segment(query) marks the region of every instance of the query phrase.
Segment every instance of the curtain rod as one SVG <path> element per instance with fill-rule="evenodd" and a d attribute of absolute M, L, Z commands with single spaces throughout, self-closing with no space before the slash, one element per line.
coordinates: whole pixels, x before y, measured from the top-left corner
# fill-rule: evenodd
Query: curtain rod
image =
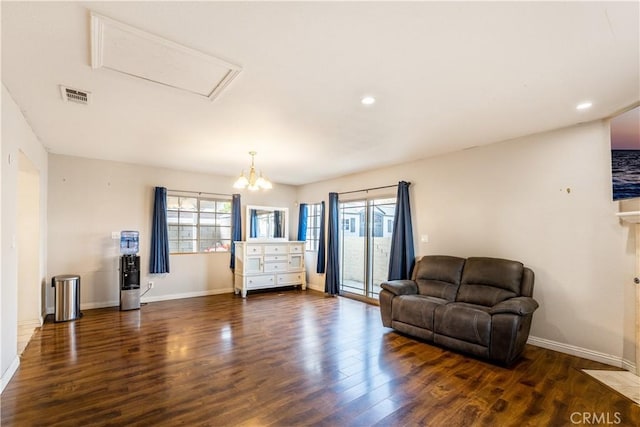
<path fill-rule="evenodd" d="M 339 195 L 346 194 L 361 192 L 366 192 L 374 190 L 390 188 L 396 187 L 399 185 L 395 184 L 393 185 L 391 185 L 376 187 L 365 189 L 355 190 L 351 191 L 341 192 L 338 193 Z"/>
<path fill-rule="evenodd" d="M 171 189 L 167 189 L 168 192 L 187 193 L 202 195 L 203 194 L 208 195 L 212 195 L 227 196 L 232 197 L 233 195 L 232 194 L 222 193 L 201 192 L 197 191 L 179 190 Z"/>

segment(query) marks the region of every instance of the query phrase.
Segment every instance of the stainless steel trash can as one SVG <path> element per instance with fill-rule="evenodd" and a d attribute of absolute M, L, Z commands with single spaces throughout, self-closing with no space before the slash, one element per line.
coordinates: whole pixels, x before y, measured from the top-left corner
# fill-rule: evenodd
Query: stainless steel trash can
<path fill-rule="evenodd" d="M 60 322 L 74 320 L 81 317 L 80 306 L 80 275 L 59 275 L 52 277 L 52 287 L 54 287 L 54 306 L 55 310 L 54 317 L 54 322 Z"/>

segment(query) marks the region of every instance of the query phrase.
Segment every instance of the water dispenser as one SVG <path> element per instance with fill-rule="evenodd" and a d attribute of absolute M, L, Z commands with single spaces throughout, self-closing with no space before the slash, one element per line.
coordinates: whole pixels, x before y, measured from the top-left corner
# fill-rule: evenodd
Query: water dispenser
<path fill-rule="evenodd" d="M 139 250 L 139 233 L 136 231 L 122 231 L 120 241 L 120 250 L 121 254 L 120 261 L 120 310 L 134 310 L 140 308 L 140 258 L 137 254 Z"/>

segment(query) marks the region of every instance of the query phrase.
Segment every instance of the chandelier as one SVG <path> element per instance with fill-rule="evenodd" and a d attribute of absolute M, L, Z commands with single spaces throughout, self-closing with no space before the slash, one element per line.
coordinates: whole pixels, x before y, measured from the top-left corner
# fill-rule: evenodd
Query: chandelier
<path fill-rule="evenodd" d="M 256 151 L 250 151 L 249 153 L 251 156 L 251 164 L 248 177 L 244 175 L 244 169 L 241 173 L 240 177 L 234 183 L 233 187 L 237 189 L 244 189 L 246 188 L 251 191 L 256 191 L 261 189 L 265 190 L 273 188 L 272 183 L 262 176 L 262 171 L 258 177 L 255 170 L 254 161 Z"/>

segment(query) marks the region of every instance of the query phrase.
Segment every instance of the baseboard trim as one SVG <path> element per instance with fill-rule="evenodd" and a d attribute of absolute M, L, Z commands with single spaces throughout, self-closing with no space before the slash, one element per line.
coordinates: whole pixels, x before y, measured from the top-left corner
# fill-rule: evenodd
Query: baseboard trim
<path fill-rule="evenodd" d="M 622 368 L 633 373 L 636 373 L 636 370 L 637 368 L 635 363 L 631 361 L 626 359 L 622 359 Z"/>
<path fill-rule="evenodd" d="M 556 351 L 575 356 L 621 368 L 635 372 L 635 364 L 627 360 L 620 357 L 592 350 L 568 344 L 542 338 L 531 336 L 530 335 L 526 343 L 536 346 Z"/>
<path fill-rule="evenodd" d="M 234 291 L 232 287 L 226 288 L 193 292 L 174 294 L 155 296 L 149 296 L 141 297 L 141 303 L 157 302 L 162 301 L 178 299 L 198 297 L 230 293 Z M 85 303 L 81 304 L 81 310 L 86 310 L 109 307 L 119 306 L 120 302 L 118 299 L 114 301 L 109 301 Z M 48 307 L 46 313 L 49 314 L 54 314 L 54 310 L 53 307 Z"/>
<path fill-rule="evenodd" d="M 307 283 L 306 287 L 313 290 L 321 292 L 324 292 L 324 285 L 315 285 L 311 283 Z"/>
<path fill-rule="evenodd" d="M 40 320 L 40 318 L 37 319 L 29 320 L 18 321 L 18 329 L 27 329 L 27 328 L 31 329 L 35 329 L 42 326 L 42 324 Z"/>
<path fill-rule="evenodd" d="M 9 367 L 2 375 L 0 379 L 0 394 L 2 393 L 17 370 L 20 364 L 19 356 L 16 356 Z"/>
<path fill-rule="evenodd" d="M 169 300 L 189 298 L 206 296 L 223 294 L 228 293 L 233 293 L 234 291 L 232 287 L 226 288 L 209 290 L 184 293 L 155 296 L 141 297 L 141 303 L 156 302 Z M 115 305 L 119 305 L 119 301 L 118 303 Z"/>
<path fill-rule="evenodd" d="M 87 303 L 81 304 L 81 310 L 88 310 L 93 309 L 110 307 L 119 306 L 120 303 L 118 299 L 114 301 L 96 302 L 91 303 Z"/>

